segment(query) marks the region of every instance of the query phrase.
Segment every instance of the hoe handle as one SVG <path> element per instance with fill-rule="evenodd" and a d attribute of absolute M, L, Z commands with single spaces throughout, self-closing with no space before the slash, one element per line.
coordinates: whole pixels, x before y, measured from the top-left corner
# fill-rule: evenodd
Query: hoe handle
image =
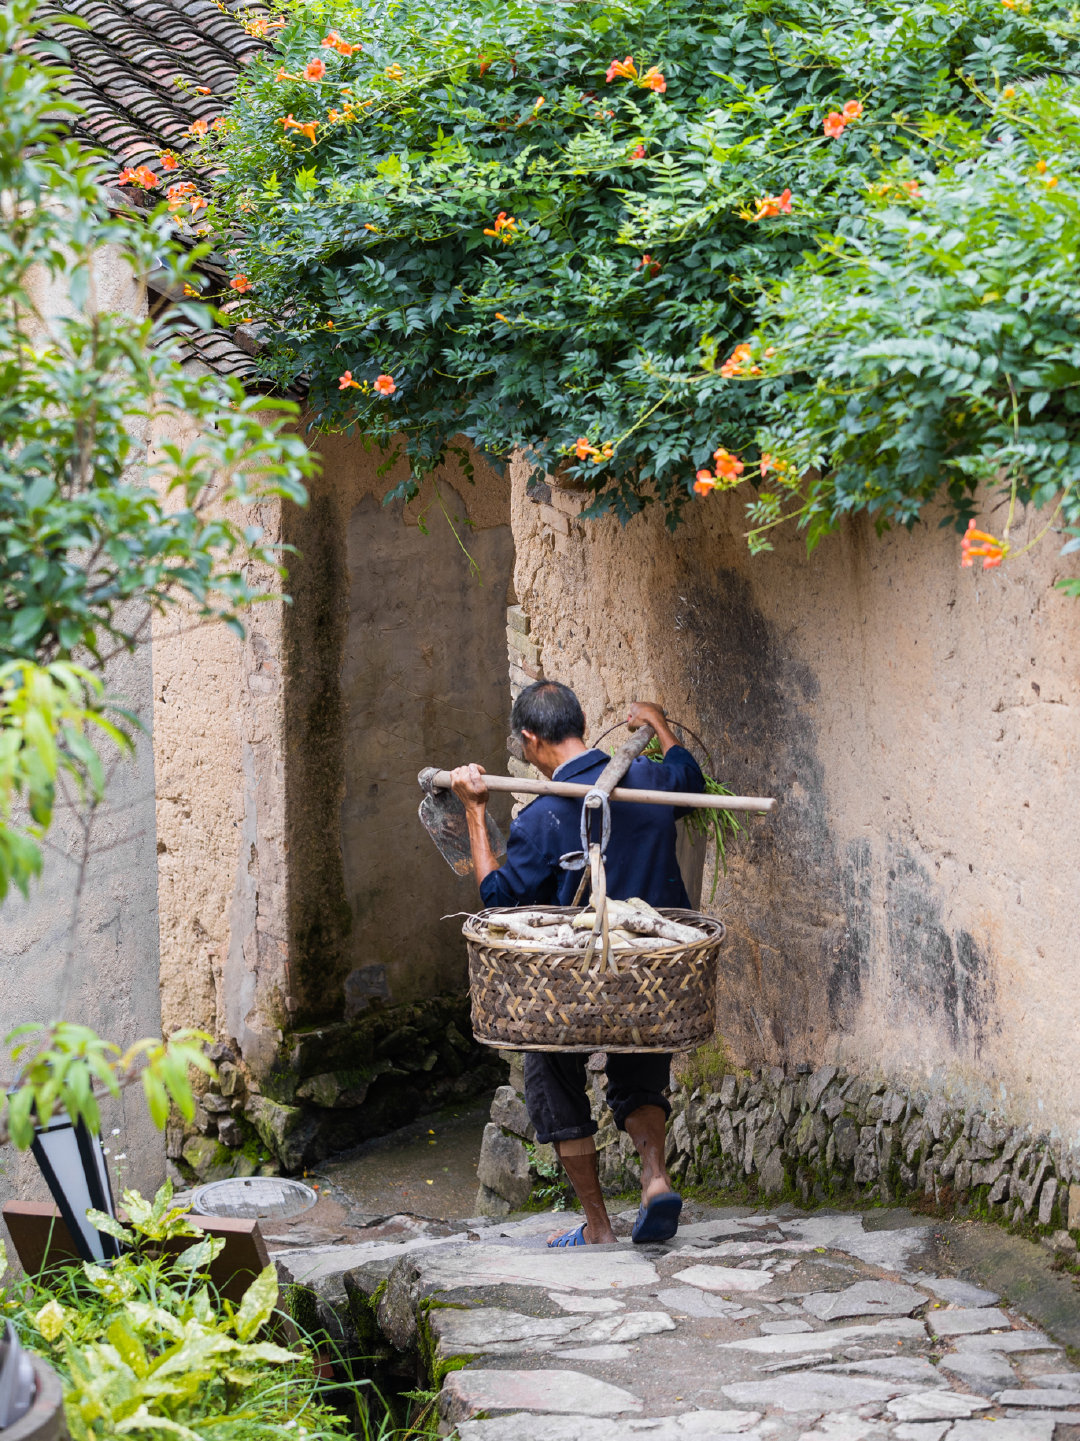
<path fill-rule="evenodd" d="M 777 805 L 775 798 L 713 795 L 617 787 L 611 793 L 612 801 L 671 806 L 676 808 L 763 812 L 771 812 Z M 536 778 L 484 775 L 484 781 L 490 791 L 583 798 L 594 788 L 589 785 Z M 451 782 L 448 769 L 423 772 L 431 786 L 437 789 L 449 789 Z"/>

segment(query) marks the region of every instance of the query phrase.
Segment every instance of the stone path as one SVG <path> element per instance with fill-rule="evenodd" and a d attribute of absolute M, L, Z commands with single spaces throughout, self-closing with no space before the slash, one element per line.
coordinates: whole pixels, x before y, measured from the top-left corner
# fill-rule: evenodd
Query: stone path
<path fill-rule="evenodd" d="M 670 1244 L 547 1251 L 543 1238 L 568 1218 L 541 1215 L 510 1223 L 470 1222 L 462 1233 L 280 1252 L 276 1258 L 285 1278 L 313 1286 L 337 1317 L 342 1337 L 363 1349 L 363 1317 L 376 1317 L 381 1339 L 400 1356 L 414 1354 L 428 1380 L 441 1378 L 440 1410 L 443 1432 L 466 1441 L 727 1441 L 1076 1441 L 1080 1436 L 1080 1371 L 1070 1367 L 1062 1348 L 983 1288 L 936 1273 L 930 1230 L 906 1213 L 829 1214 L 692 1207 L 676 1239 Z"/>

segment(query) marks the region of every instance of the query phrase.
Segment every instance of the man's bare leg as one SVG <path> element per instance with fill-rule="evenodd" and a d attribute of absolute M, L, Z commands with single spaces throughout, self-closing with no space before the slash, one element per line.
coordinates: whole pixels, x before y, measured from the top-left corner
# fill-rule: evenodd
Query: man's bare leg
<path fill-rule="evenodd" d="M 599 1244 L 615 1242 L 617 1238 L 612 1230 L 599 1180 L 597 1155 L 593 1137 L 554 1143 L 555 1150 L 581 1204 L 586 1218 L 584 1237 L 587 1244 Z M 565 1233 L 554 1233 L 549 1239 L 549 1243 Z"/>
<path fill-rule="evenodd" d="M 645 1105 L 630 1113 L 625 1119 L 625 1127 L 638 1153 L 641 1163 L 641 1181 L 642 1201 L 645 1205 L 655 1196 L 674 1190 L 665 1162 L 666 1136 L 666 1117 L 662 1108 L 654 1105 Z"/>

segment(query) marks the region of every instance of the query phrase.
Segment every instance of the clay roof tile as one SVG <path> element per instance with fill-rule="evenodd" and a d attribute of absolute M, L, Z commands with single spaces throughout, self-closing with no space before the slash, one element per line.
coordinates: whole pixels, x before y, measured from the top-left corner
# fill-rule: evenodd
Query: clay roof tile
<path fill-rule="evenodd" d="M 45 0 L 41 10 L 56 17 L 53 36 L 68 49 L 72 74 L 64 93 L 84 109 L 71 123 L 72 132 L 83 142 L 105 151 L 117 167 L 156 164 L 162 149 L 171 149 L 182 155 L 182 175 L 208 180 L 215 172 L 190 139 L 189 129 L 194 118 L 216 119 L 231 96 L 239 71 L 268 45 L 245 32 L 241 18 L 264 12 L 264 6 L 242 0 L 76 0 Z M 258 389 L 253 359 L 222 329 L 207 334 L 192 328 L 181 347 L 184 358 L 199 360 L 220 374 L 232 375 Z M 145 195 L 125 190 L 123 204 L 154 205 L 161 192 Z M 83 20 L 83 30 L 61 23 L 64 13 Z M 195 95 L 194 86 L 209 86 L 211 96 Z"/>

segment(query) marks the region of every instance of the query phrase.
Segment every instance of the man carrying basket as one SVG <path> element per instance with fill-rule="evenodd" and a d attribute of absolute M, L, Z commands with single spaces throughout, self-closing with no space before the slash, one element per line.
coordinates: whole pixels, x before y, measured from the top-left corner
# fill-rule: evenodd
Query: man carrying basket
<path fill-rule="evenodd" d="M 452 771 L 453 790 L 465 806 L 474 867 L 485 906 L 572 905 L 581 873 L 560 868 L 560 858 L 579 847 L 581 804 L 567 797 L 542 796 L 526 807 L 510 827 L 505 865 L 499 868 L 486 829 L 487 790 L 480 765 L 467 765 Z M 548 1246 L 563 1247 L 616 1242 L 600 1186 L 593 1121 L 588 1098 L 585 1053 L 528 1051 L 524 1063 L 526 1105 L 539 1142 L 553 1144 L 585 1212 L 585 1221 L 571 1232 L 549 1238 Z M 670 1105 L 664 1093 L 670 1082 L 670 1054 L 611 1054 L 607 1057 L 607 1101 L 619 1129 L 628 1132 L 641 1160 L 642 1202 L 631 1238 L 638 1243 L 668 1240 L 676 1233 L 682 1202 L 665 1169 L 665 1134 Z M 667 806 L 649 806 L 617 801 L 611 804 L 612 824 L 606 859 L 607 893 L 610 899 L 639 898 L 658 908 L 691 908 L 676 856 L 676 823 L 680 813 Z M 510 720 L 524 758 L 548 778 L 589 784 L 599 777 L 610 757 L 584 745 L 585 714 L 571 688 L 554 681 L 539 681 L 520 692 Z M 663 752 L 663 763 L 635 759 L 621 783 L 622 787 L 699 793 L 705 790 L 703 773 L 689 752 L 677 742 L 659 705 L 639 701 L 629 708 L 628 727 L 652 726 Z"/>

